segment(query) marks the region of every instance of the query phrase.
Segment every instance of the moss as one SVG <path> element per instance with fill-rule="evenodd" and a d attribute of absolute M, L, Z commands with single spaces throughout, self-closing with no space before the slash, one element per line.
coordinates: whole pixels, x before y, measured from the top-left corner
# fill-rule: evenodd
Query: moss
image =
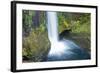
<path fill-rule="evenodd" d="M 29 58 L 29 60 L 36 62 L 41 61 L 47 56 L 49 50 L 50 44 L 47 34 L 47 32 L 40 32 L 40 31 L 38 28 L 37 30 L 33 30 L 28 37 L 24 38 L 23 41 L 23 56 L 25 56 Z"/>

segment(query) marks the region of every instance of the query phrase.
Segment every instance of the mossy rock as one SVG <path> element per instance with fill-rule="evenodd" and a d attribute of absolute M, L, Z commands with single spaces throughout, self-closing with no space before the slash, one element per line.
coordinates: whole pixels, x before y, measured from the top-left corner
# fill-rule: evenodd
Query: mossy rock
<path fill-rule="evenodd" d="M 61 32 L 59 36 L 60 36 L 60 40 L 64 38 L 64 39 L 71 40 L 72 41 L 80 47 L 90 52 L 92 50 L 90 48 L 91 44 L 89 43 L 91 43 L 90 39 L 91 41 L 90 34 L 86 33 L 74 33 L 68 30 L 64 30 L 66 31 Z"/>
<path fill-rule="evenodd" d="M 48 55 L 50 44 L 48 37 L 47 32 L 41 32 L 38 30 L 33 30 L 28 37 L 24 38 L 23 41 L 23 56 L 26 56 L 30 61 L 37 62 L 43 61 L 46 57 Z"/>

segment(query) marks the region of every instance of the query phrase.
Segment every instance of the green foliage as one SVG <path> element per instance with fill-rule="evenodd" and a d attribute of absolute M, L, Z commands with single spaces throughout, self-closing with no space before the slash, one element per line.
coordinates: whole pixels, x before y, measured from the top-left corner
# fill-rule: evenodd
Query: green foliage
<path fill-rule="evenodd" d="M 90 26 L 91 28 L 90 23 L 90 14 L 84 13 L 86 14 L 81 14 L 78 20 L 73 21 L 73 25 L 72 32 L 75 33 L 86 33 L 90 34 Z"/>
<path fill-rule="evenodd" d="M 91 40 L 90 36 L 91 38 L 90 34 L 91 36 L 91 27 L 90 23 L 91 25 L 90 21 L 91 23 L 91 18 L 89 13 L 59 13 L 58 18 L 59 16 L 59 31 L 61 35 L 63 33 L 64 34 L 63 37 L 64 38 L 72 40 L 74 42 L 81 47 L 85 49 L 90 51 L 90 46 Z M 64 31 L 69 29 L 70 29 L 71 29 L 70 34 L 67 33 L 66 35 Z"/>
<path fill-rule="evenodd" d="M 88 33 L 89 35 L 90 31 L 90 14 L 88 13 L 69 13 L 65 12 L 67 13 L 63 12 L 58 12 L 58 18 L 59 26 L 58 27 L 59 33 L 63 32 L 65 30 L 71 29 L 72 31 L 72 33 Z"/>
<path fill-rule="evenodd" d="M 24 35 L 28 35 L 32 28 L 32 16 L 34 16 L 34 11 L 28 10 L 24 10 L 22 11 L 23 17 L 22 16 L 23 24 L 23 33 Z"/>
<path fill-rule="evenodd" d="M 27 38 L 24 38 L 23 43 L 23 56 L 26 56 L 35 62 L 40 61 L 47 55 L 49 50 L 50 44 L 48 39 L 47 34 L 46 32 L 41 32 L 40 29 L 35 29 L 37 30 L 33 30 Z"/>
<path fill-rule="evenodd" d="M 50 42 L 49 42 L 47 30 L 46 23 L 46 13 L 43 11 L 39 11 L 39 20 L 38 20 L 39 22 L 38 27 L 34 28 L 36 24 L 34 24 L 35 20 L 32 19 L 35 19 L 35 15 L 36 11 L 27 10 L 23 10 L 23 33 L 27 34 L 27 36 L 23 35 L 23 46 L 22 55 L 25 56 L 31 60 L 31 61 L 38 62 L 42 61 L 47 55 L 49 51 L 50 46 Z M 78 37 L 78 38 L 73 40 L 77 41 L 75 42 L 80 44 L 82 42 L 78 41 L 82 39 L 79 39 L 79 37 L 80 37 L 84 38 L 84 40 L 82 40 L 83 43 L 84 41 L 85 40 L 85 42 L 87 42 L 87 38 L 88 40 L 88 46 L 90 43 L 90 25 L 91 27 L 90 23 L 91 19 L 90 21 L 90 14 L 88 13 L 79 13 L 63 12 L 59 12 L 57 13 L 58 15 L 58 21 L 59 27 L 58 25 L 59 34 L 66 30 L 71 29 L 71 35 L 69 36 L 74 37 L 72 36 Z M 82 46 L 86 46 L 87 48 L 87 45 L 85 44 L 85 45 L 83 44 Z M 85 38 L 84 37 L 84 36 L 87 37 Z M 83 34 L 85 33 L 85 35 Z M 90 47 L 89 45 L 88 47 Z"/>
<path fill-rule="evenodd" d="M 59 33 L 60 33 L 67 29 L 71 29 L 71 18 L 70 13 L 60 12 L 58 12 L 58 22 L 59 26 L 58 27 Z"/>
<path fill-rule="evenodd" d="M 24 56 L 27 57 L 30 61 L 39 62 L 37 61 L 42 61 L 47 55 L 50 47 L 50 43 L 48 38 L 47 29 L 46 31 L 46 26 L 45 22 L 46 22 L 45 18 L 45 14 L 42 10 L 41 12 L 39 11 L 37 15 L 37 16 L 39 16 L 39 18 L 37 18 L 38 19 L 42 19 L 41 20 L 37 20 L 39 24 L 34 24 L 34 23 L 36 19 L 36 17 L 36 15 L 35 15 L 37 11 L 25 10 L 23 10 L 23 33 L 27 34 L 27 36 L 25 35 L 23 35 L 23 47 L 22 54 L 24 58 Z M 38 27 L 35 27 L 36 26 Z"/>

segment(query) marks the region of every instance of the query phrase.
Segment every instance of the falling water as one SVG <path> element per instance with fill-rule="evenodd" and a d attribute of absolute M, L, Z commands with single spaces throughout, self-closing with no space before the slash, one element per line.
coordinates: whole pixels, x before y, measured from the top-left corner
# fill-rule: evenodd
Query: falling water
<path fill-rule="evenodd" d="M 58 54 L 57 55 L 59 54 L 60 56 L 61 52 L 63 52 L 65 48 L 65 44 L 64 43 L 59 41 L 58 30 L 58 24 L 57 13 L 55 12 L 47 12 L 47 21 L 48 35 L 49 39 L 51 43 L 51 48 L 49 54 L 50 55 Z"/>
<path fill-rule="evenodd" d="M 51 43 L 51 45 L 47 60 L 48 61 L 63 60 L 72 60 L 76 59 L 74 60 L 79 59 L 89 59 L 90 57 L 90 55 L 85 51 L 84 51 L 78 46 L 73 42 L 69 40 L 64 39 L 60 41 L 59 39 L 58 30 L 58 24 L 57 13 L 55 12 L 47 12 L 47 22 L 48 36 Z"/>
<path fill-rule="evenodd" d="M 57 14 L 56 12 L 47 12 L 47 21 L 48 33 L 49 38 L 50 42 L 58 42 L 58 31 L 57 27 L 58 27 Z"/>

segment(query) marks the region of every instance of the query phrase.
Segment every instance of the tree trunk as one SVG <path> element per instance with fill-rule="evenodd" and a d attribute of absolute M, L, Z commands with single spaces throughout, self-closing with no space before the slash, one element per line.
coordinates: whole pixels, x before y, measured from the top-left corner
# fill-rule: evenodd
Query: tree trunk
<path fill-rule="evenodd" d="M 35 14 L 32 18 L 32 22 L 33 26 L 32 24 L 33 28 L 35 28 L 39 27 L 40 23 L 40 12 L 39 11 L 35 11 Z"/>

